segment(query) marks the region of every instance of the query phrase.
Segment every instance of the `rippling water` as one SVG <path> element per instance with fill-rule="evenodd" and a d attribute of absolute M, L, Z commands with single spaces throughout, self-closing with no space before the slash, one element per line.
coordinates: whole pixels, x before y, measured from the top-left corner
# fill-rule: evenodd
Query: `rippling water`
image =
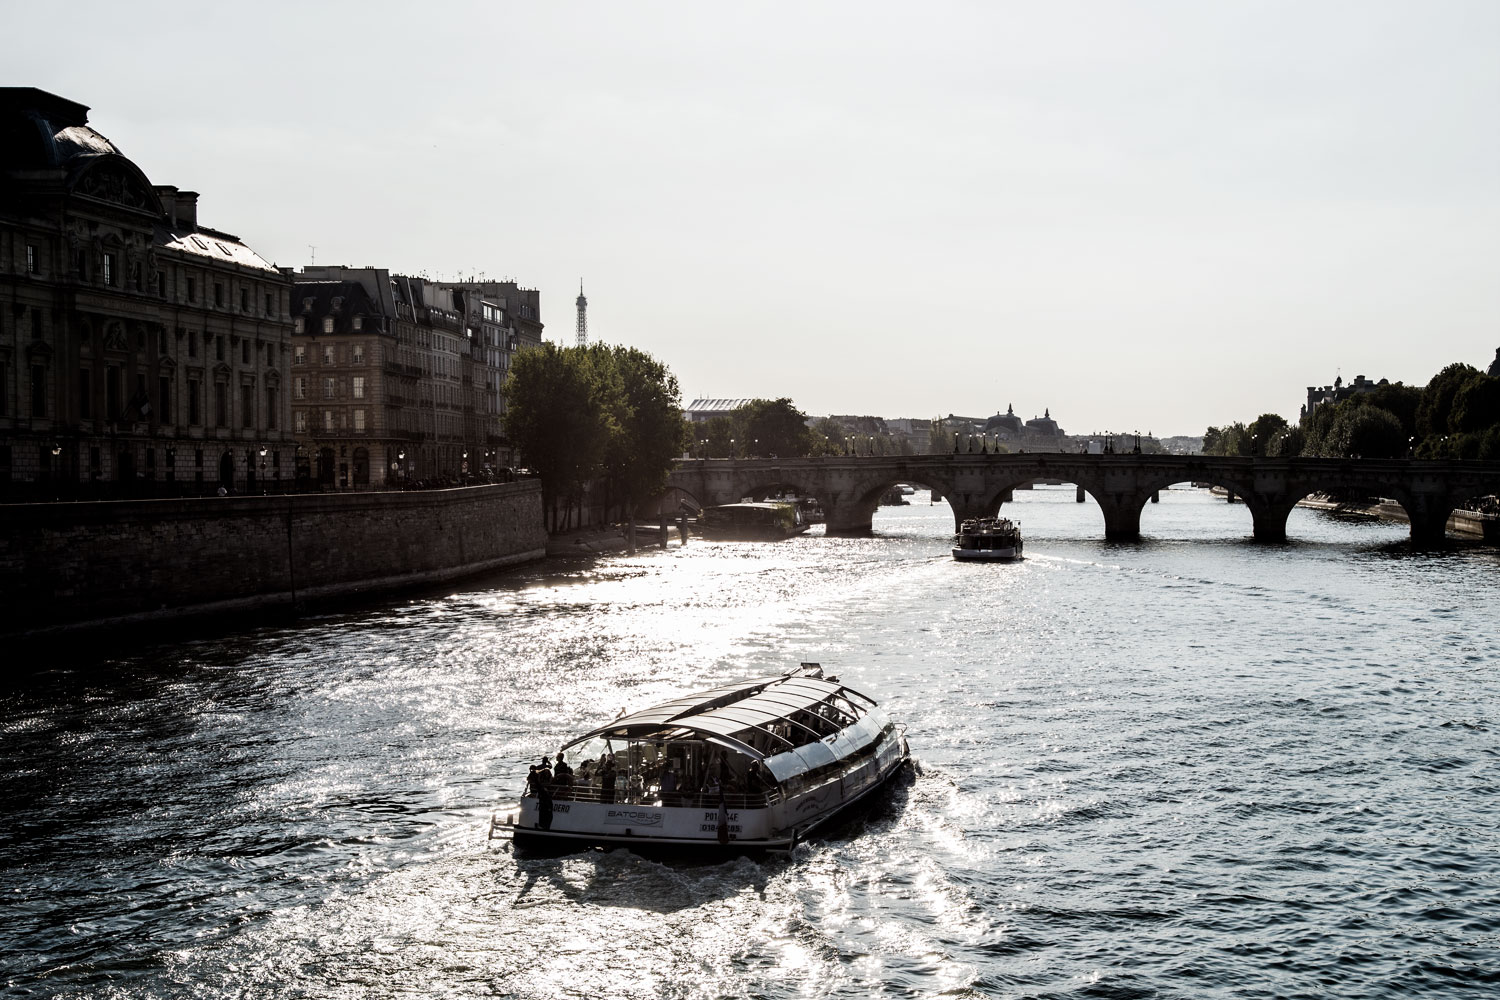
<path fill-rule="evenodd" d="M 1119 997 L 1390 997 L 1500 993 L 1500 835 L 1496 825 L 1500 556 L 1482 547 L 1415 555 L 1401 526 L 1347 523 L 1296 510 L 1284 548 L 1251 545 L 1249 513 L 1197 491 L 1170 491 L 1145 511 L 1141 544 L 1103 543 L 1100 511 L 1063 488 L 1016 494 L 1029 558 L 1004 567 L 954 563 L 945 504 L 881 509 L 874 538 L 719 544 L 528 569 L 443 594 L 251 631 L 151 646 L 42 651 L 0 687 L 0 997 Z M 484 840 L 491 806 L 519 792 L 527 760 L 621 710 L 803 660 L 818 660 L 908 723 L 917 773 L 847 829 L 784 858 L 679 866 L 614 852 L 531 860 Z"/>

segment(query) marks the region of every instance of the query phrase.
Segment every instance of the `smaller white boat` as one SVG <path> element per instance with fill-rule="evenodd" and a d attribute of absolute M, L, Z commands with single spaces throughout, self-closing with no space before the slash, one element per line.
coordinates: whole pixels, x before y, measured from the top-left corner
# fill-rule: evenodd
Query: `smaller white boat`
<path fill-rule="evenodd" d="M 1023 544 L 1019 524 L 1008 519 L 995 517 L 965 520 L 961 525 L 956 545 L 952 550 L 953 557 L 957 560 L 988 561 L 1010 561 L 1022 558 Z"/>

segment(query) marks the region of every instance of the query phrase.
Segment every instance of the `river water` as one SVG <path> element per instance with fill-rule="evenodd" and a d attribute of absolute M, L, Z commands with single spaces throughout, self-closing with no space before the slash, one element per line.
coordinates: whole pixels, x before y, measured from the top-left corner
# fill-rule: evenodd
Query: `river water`
<path fill-rule="evenodd" d="M 875 537 L 687 547 L 528 568 L 434 594 L 277 625 L 149 645 L 130 635 L 32 653 L 0 686 L 0 997 L 112 997 L 1380 997 L 1500 995 L 1500 824 L 1496 824 L 1500 555 L 1472 545 L 1432 554 L 1408 552 L 1404 528 L 1294 511 L 1286 547 L 1251 544 L 1249 512 L 1199 491 L 1171 490 L 1144 512 L 1142 543 L 1104 543 L 1099 509 L 1064 488 L 1022 492 L 1004 511 L 1024 525 L 1027 560 L 1011 566 L 954 563 L 950 511 L 918 492 L 911 506 L 880 509 Z M 627 708 L 811 659 L 879 699 L 909 730 L 915 770 L 857 822 L 784 858 L 676 866 L 617 852 L 528 859 L 484 838 L 492 806 L 519 793 L 528 760 Z"/>

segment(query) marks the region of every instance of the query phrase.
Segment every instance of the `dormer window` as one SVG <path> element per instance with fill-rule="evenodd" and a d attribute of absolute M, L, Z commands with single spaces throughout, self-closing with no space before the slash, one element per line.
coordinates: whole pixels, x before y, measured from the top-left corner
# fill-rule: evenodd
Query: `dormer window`
<path fill-rule="evenodd" d="M 325 334 L 334 332 L 334 320 L 332 316 L 323 318 L 322 329 Z"/>
<path fill-rule="evenodd" d="M 294 318 L 294 333 L 301 334 L 305 332 L 305 325 L 304 318 L 300 316 Z"/>
<path fill-rule="evenodd" d="M 354 316 L 352 319 L 352 328 L 357 331 L 362 329 L 362 316 Z"/>

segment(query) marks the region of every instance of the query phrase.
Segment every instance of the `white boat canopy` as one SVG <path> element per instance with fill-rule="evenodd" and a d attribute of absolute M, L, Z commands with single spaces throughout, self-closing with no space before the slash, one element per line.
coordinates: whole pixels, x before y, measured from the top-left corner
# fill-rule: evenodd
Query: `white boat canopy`
<path fill-rule="evenodd" d="M 764 762 L 778 781 L 832 761 L 856 733 L 873 738 L 884 725 L 883 713 L 876 712 L 880 725 L 864 726 L 867 714 L 875 709 L 873 700 L 831 678 L 792 674 L 754 679 L 704 691 L 623 716 L 572 741 L 564 749 L 598 738 L 632 741 L 662 741 L 700 738 Z M 814 712 L 825 706 L 843 717 L 836 722 L 839 732 L 824 739 L 810 730 L 796 740 L 772 731 L 777 724 L 807 730 L 793 718 L 800 713 Z M 773 753 L 751 745 L 752 729 L 766 737 L 760 742 L 780 744 Z"/>

